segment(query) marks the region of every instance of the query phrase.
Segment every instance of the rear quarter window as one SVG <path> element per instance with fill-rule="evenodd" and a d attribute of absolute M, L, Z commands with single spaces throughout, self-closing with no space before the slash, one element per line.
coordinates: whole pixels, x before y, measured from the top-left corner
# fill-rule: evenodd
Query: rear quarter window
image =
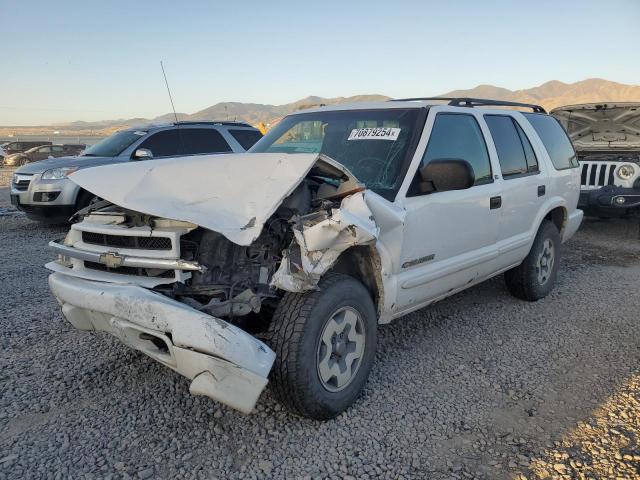
<path fill-rule="evenodd" d="M 564 129 L 554 117 L 547 115 L 531 113 L 523 113 L 530 123 L 542 141 L 547 151 L 556 170 L 561 170 L 578 167 L 578 162 L 575 151 L 571 142 Z"/>
<path fill-rule="evenodd" d="M 217 129 L 207 128 L 188 128 L 186 129 L 179 129 L 180 140 L 181 144 L 180 149 L 180 154 L 187 155 L 230 152 L 231 148 Z"/>
<path fill-rule="evenodd" d="M 238 143 L 246 150 L 252 147 L 263 135 L 258 131 L 250 130 L 230 129 L 229 132 Z"/>

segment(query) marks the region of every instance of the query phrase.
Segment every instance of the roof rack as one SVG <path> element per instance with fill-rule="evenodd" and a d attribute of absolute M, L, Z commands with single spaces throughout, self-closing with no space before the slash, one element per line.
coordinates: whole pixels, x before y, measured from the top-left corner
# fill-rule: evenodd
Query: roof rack
<path fill-rule="evenodd" d="M 463 97 L 418 97 L 414 98 L 394 99 L 389 101 L 412 101 L 437 100 L 448 101 L 450 106 L 468 107 L 481 106 L 507 106 L 527 108 L 531 108 L 536 113 L 547 113 L 543 107 L 539 105 L 525 103 L 505 101 L 486 99 Z"/>
<path fill-rule="evenodd" d="M 225 126 L 246 127 L 252 127 L 247 123 L 243 122 L 231 121 L 213 121 L 207 120 L 199 121 L 183 121 L 173 122 L 174 125 L 195 125 L 202 124 L 221 125 Z"/>

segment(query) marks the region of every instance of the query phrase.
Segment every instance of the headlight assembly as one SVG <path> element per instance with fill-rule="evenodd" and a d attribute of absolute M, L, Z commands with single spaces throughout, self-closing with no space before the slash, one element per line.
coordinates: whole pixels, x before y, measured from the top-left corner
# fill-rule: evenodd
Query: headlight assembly
<path fill-rule="evenodd" d="M 629 164 L 625 164 L 623 165 L 622 165 L 618 168 L 617 173 L 618 177 L 623 180 L 628 180 L 634 176 L 635 172 L 634 166 Z"/>
<path fill-rule="evenodd" d="M 56 168 L 45 171 L 42 175 L 42 179 L 46 180 L 61 179 L 66 178 L 70 174 L 76 171 L 79 167 L 63 167 L 61 168 Z"/>

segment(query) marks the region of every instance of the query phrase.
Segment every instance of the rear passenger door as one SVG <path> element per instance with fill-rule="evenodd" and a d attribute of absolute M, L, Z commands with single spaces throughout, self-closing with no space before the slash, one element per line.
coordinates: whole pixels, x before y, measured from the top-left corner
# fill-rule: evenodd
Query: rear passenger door
<path fill-rule="evenodd" d="M 502 188 L 500 227 L 498 237 L 499 267 L 504 268 L 522 260 L 529 247 L 534 223 L 546 195 L 546 173 L 540 171 L 540 164 L 527 134 L 515 117 L 508 114 L 485 114 L 484 119 L 488 126 L 499 162 Z M 531 128 L 525 124 L 525 128 Z"/>
<path fill-rule="evenodd" d="M 501 210 L 492 204 L 492 200 L 500 196 L 500 184 L 494 181 L 490 157 L 481 126 L 475 114 L 455 113 L 433 107 L 424 131 L 430 131 L 425 151 L 403 202 L 406 213 L 398 276 L 398 310 L 411 310 L 484 278 L 493 271 L 496 254 L 495 242 L 497 238 Z M 462 159 L 470 163 L 475 172 L 475 185 L 464 190 L 423 193 L 415 186 L 420 183 L 419 170 L 431 162 L 439 159 Z"/>

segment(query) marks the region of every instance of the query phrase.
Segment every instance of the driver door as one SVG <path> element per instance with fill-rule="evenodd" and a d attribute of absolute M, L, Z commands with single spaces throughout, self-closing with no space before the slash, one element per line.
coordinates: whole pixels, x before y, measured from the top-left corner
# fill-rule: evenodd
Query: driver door
<path fill-rule="evenodd" d="M 484 122 L 478 121 L 474 114 L 456 113 L 433 108 L 425 129 L 431 128 L 428 143 L 413 180 L 407 191 L 403 200 L 406 216 L 398 277 L 398 297 L 397 307 L 399 312 L 413 310 L 487 277 L 493 272 L 497 253 L 496 242 L 498 238 L 500 215 L 500 184 L 494 181 L 492 164 L 483 133 Z M 419 192 L 420 170 L 432 160 L 461 159 L 470 163 L 474 171 L 476 181 L 469 189 L 426 193 Z"/>

